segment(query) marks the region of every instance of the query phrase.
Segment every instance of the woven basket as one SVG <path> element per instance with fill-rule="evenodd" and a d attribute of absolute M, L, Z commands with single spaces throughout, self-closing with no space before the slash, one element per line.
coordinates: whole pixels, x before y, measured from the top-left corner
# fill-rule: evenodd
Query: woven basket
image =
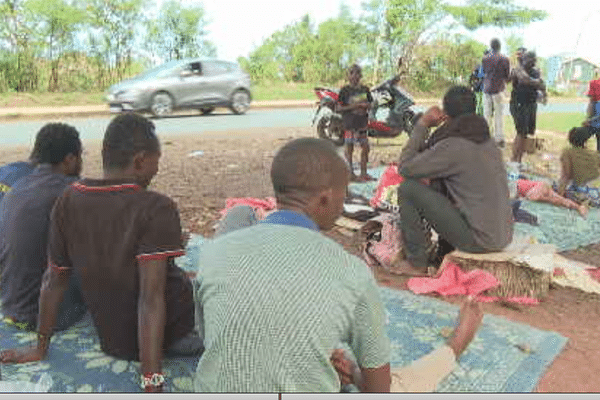
<path fill-rule="evenodd" d="M 506 253 L 472 254 L 455 251 L 446 256 L 457 265 L 466 272 L 476 269 L 480 269 L 489 272 L 499 281 L 500 285 L 495 288 L 485 291 L 484 295 L 502 297 L 530 297 L 538 300 L 546 297 L 549 291 L 552 277 L 552 272 L 536 268 L 525 262 L 515 260 L 514 254 Z"/>

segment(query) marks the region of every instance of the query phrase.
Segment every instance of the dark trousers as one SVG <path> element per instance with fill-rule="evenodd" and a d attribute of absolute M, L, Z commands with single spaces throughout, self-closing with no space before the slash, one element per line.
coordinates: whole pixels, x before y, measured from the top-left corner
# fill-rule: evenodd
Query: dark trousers
<path fill-rule="evenodd" d="M 447 197 L 416 180 L 406 179 L 399 185 L 400 223 L 408 261 L 415 267 L 420 268 L 428 266 L 427 243 L 426 233 L 423 227 L 423 218 L 430 223 L 439 236 L 454 247 L 464 252 L 479 253 L 487 251 L 476 243 L 471 229 L 465 217 L 451 202 Z"/>
<path fill-rule="evenodd" d="M 597 151 L 600 152 L 600 127 L 590 127 L 590 136 L 595 135 L 596 135 L 597 145 Z"/>

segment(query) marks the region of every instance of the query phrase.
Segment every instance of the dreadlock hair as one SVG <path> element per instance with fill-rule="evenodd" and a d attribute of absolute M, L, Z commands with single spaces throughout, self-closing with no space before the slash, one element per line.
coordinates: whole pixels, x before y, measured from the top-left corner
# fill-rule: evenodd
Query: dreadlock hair
<path fill-rule="evenodd" d="M 42 127 L 36 136 L 34 146 L 30 155 L 30 161 L 36 164 L 46 163 L 55 164 L 59 164 L 70 154 L 77 156 L 81 153 L 82 147 L 78 131 L 72 126 L 62 123 L 48 123 Z"/>
<path fill-rule="evenodd" d="M 140 115 L 133 113 L 127 113 L 116 116 L 107 127 L 103 141 L 102 154 L 103 166 L 104 170 L 111 170 L 115 169 L 122 170 L 128 167 L 132 162 L 136 154 L 143 151 L 153 153 L 160 151 L 160 146 L 159 141 L 155 133 L 155 126 L 151 121 Z"/>
<path fill-rule="evenodd" d="M 450 118 L 455 118 L 461 115 L 475 113 L 476 109 L 476 101 L 475 96 L 472 90 L 465 86 L 454 86 L 448 90 L 443 99 L 443 105 L 444 111 Z"/>

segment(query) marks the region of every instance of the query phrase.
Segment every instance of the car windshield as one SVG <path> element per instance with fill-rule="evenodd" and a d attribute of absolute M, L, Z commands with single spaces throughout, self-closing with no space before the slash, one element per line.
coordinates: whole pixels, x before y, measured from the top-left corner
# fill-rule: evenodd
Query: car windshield
<path fill-rule="evenodd" d="M 168 76 L 171 74 L 174 68 L 181 64 L 181 60 L 175 60 L 168 62 L 159 66 L 148 70 L 142 73 L 137 76 L 138 79 L 156 78 L 160 78 Z"/>

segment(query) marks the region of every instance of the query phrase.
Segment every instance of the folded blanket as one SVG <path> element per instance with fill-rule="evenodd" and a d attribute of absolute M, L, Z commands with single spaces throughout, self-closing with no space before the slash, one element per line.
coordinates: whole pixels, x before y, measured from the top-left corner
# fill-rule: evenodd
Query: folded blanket
<path fill-rule="evenodd" d="M 493 302 L 499 300 L 508 301 L 523 304 L 536 304 L 539 302 L 535 299 L 522 297 L 514 297 L 502 299 L 496 297 L 484 296 L 480 295 L 485 291 L 493 288 L 499 285 L 498 281 L 491 273 L 481 270 L 473 270 L 466 273 L 457 265 L 451 262 L 445 262 L 440 269 L 439 277 L 431 278 L 410 278 L 407 283 L 410 290 L 417 294 L 428 293 L 433 292 L 448 296 L 451 295 L 466 295 L 475 296 L 479 301 L 486 302 Z"/>

